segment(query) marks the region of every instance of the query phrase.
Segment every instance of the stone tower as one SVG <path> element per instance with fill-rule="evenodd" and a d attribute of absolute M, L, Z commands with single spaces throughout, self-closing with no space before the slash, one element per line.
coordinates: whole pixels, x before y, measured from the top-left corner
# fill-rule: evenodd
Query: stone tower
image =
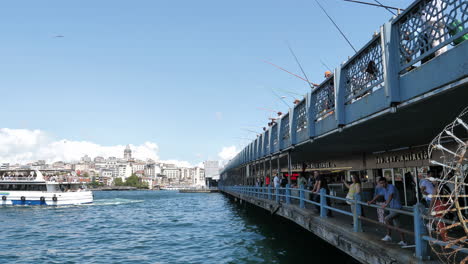
<path fill-rule="evenodd" d="M 124 159 L 127 160 L 127 161 L 131 159 L 132 153 L 132 152 L 129 145 L 127 145 L 124 151 Z"/>

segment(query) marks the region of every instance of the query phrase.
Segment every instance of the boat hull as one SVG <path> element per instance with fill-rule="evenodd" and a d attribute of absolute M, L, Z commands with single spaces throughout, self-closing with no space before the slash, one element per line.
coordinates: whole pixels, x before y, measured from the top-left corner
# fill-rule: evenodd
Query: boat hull
<path fill-rule="evenodd" d="M 71 192 L 57 192 L 59 193 L 36 191 L 0 191 L 0 205 L 8 205 L 12 206 L 19 205 L 33 205 L 56 206 L 73 205 L 88 204 L 93 202 L 93 195 L 91 191 Z"/>

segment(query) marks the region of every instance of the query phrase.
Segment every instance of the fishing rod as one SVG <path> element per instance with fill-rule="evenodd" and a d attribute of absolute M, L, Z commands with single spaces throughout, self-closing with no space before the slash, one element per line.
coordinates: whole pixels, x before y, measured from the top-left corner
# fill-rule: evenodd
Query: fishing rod
<path fill-rule="evenodd" d="M 232 137 L 237 139 L 248 140 L 252 141 L 255 139 L 241 137 Z"/>
<path fill-rule="evenodd" d="M 278 91 L 284 92 L 286 93 L 295 95 L 299 96 L 303 96 L 304 95 L 293 91 L 292 91 L 284 89 L 274 88 Z M 294 96 L 293 98 L 295 99 Z"/>
<path fill-rule="evenodd" d="M 285 102 L 283 97 L 279 96 L 273 89 L 271 89 L 272 93 L 285 104 L 288 108 L 288 109 L 290 108 L 289 104 L 288 104 Z"/>
<path fill-rule="evenodd" d="M 385 8 L 388 11 L 394 15 L 396 15 L 397 14 L 390 10 L 392 9 L 400 11 L 401 9 L 402 11 L 404 10 L 396 7 L 395 7 L 384 5 L 380 2 L 378 0 L 374 0 L 377 4 L 370 3 L 361 1 L 351 0 L 343 0 L 343 1 L 355 3 L 361 4 L 368 5 Z"/>
<path fill-rule="evenodd" d="M 315 0 L 315 1 L 322 10 L 334 25 L 343 37 L 354 51 L 357 53 L 357 51 L 346 36 L 338 26 L 335 22 L 329 15 L 323 7 L 318 1 L 319 0 Z"/>
<path fill-rule="evenodd" d="M 300 76 L 289 71 L 283 68 L 268 61 L 264 60 L 261 60 L 264 62 L 273 66 L 290 74 L 304 81 L 309 82 L 309 81 Z"/>
<path fill-rule="evenodd" d="M 331 72 L 332 72 L 331 68 L 326 65 L 323 61 L 323 60 L 320 59 L 321 64 L 327 69 Z"/>
<path fill-rule="evenodd" d="M 281 111 L 277 111 L 265 108 L 261 108 L 257 107 L 258 110 L 262 110 L 276 113 L 279 117 L 280 115 L 281 117 L 282 113 Z M 271 119 L 270 117 L 269 119 Z"/>
<path fill-rule="evenodd" d="M 311 83 L 308 78 L 306 74 L 297 57 L 291 47 L 289 43 L 287 41 L 286 43 L 290 51 L 299 67 L 303 74 L 311 89 L 313 89 L 313 86 L 317 86 L 316 85 Z"/>

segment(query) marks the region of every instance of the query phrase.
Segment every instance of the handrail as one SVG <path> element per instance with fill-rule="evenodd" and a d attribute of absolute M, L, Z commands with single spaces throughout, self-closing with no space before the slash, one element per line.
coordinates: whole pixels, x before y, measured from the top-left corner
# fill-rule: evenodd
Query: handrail
<path fill-rule="evenodd" d="M 312 204 L 320 209 L 320 218 L 327 218 L 327 210 L 353 217 L 354 232 L 362 232 L 361 221 L 365 221 L 375 224 L 414 236 L 415 244 L 415 256 L 421 259 L 427 257 L 428 253 L 424 245 L 428 240 L 432 243 L 447 246 L 448 244 L 442 241 L 437 240 L 426 235 L 423 218 L 429 218 L 421 215 L 420 205 L 414 206 L 412 212 L 390 208 L 385 208 L 375 205 L 370 205 L 360 200 L 360 194 L 356 194 L 355 200 L 326 194 L 326 190 L 322 188 L 319 193 L 304 189 L 304 185 L 297 188 L 291 188 L 288 184 L 286 187 L 258 186 L 229 186 L 227 187 L 221 186 L 219 190 L 232 191 L 237 192 L 243 195 L 256 197 L 261 199 L 274 200 L 279 203 L 282 201 L 291 204 L 291 199 L 295 199 L 299 201 L 299 208 L 305 208 L 305 203 Z M 360 215 L 362 211 L 361 206 L 385 210 L 412 217 L 413 221 L 414 231 L 381 223 L 375 220 Z M 355 210 L 352 212 L 333 207 L 332 205 L 327 204 L 327 198 L 347 202 L 354 205 Z M 320 202 L 310 200 L 305 197 L 306 192 L 308 194 L 320 195 Z M 461 252 L 468 253 L 468 249 L 459 249 Z M 293 191 L 293 190 L 298 193 L 295 195 Z"/>

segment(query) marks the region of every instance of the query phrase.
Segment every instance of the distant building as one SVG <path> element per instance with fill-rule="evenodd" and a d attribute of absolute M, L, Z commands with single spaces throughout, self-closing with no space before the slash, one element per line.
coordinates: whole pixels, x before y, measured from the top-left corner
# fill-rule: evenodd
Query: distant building
<path fill-rule="evenodd" d="M 132 172 L 132 167 L 128 164 L 122 164 L 118 166 L 118 177 L 122 178 L 122 180 L 126 180 L 127 178 L 131 176 Z"/>
<path fill-rule="evenodd" d="M 166 176 L 169 181 L 172 182 L 179 182 L 180 180 L 180 169 L 178 168 L 174 165 L 170 164 L 167 164 L 162 168 L 161 173 L 162 175 Z"/>
<path fill-rule="evenodd" d="M 92 160 L 91 159 L 88 155 L 86 155 L 82 157 L 81 160 L 82 163 L 91 163 Z"/>
<path fill-rule="evenodd" d="M 128 161 L 132 159 L 132 152 L 129 145 L 127 145 L 124 151 L 124 160 L 127 160 Z"/>
<path fill-rule="evenodd" d="M 52 163 L 52 168 L 55 169 L 65 169 L 65 163 L 61 161 L 57 161 L 57 162 Z"/>
<path fill-rule="evenodd" d="M 202 163 L 204 164 L 205 179 L 206 178 L 210 178 L 214 180 L 219 180 L 219 162 L 217 161 L 206 161 Z"/>
<path fill-rule="evenodd" d="M 94 163 L 104 163 L 105 162 L 105 158 L 100 156 L 98 156 L 94 158 Z"/>
<path fill-rule="evenodd" d="M 149 177 L 156 177 L 160 175 L 161 173 L 161 166 L 160 168 L 159 164 L 151 163 L 145 165 L 145 175 Z"/>
<path fill-rule="evenodd" d="M 142 163 L 136 162 L 132 164 L 132 173 L 136 173 L 138 171 L 144 171 L 145 169 L 145 163 Z"/>
<path fill-rule="evenodd" d="M 8 163 L 0 163 L 0 170 L 9 170 L 10 168 L 10 164 Z"/>

